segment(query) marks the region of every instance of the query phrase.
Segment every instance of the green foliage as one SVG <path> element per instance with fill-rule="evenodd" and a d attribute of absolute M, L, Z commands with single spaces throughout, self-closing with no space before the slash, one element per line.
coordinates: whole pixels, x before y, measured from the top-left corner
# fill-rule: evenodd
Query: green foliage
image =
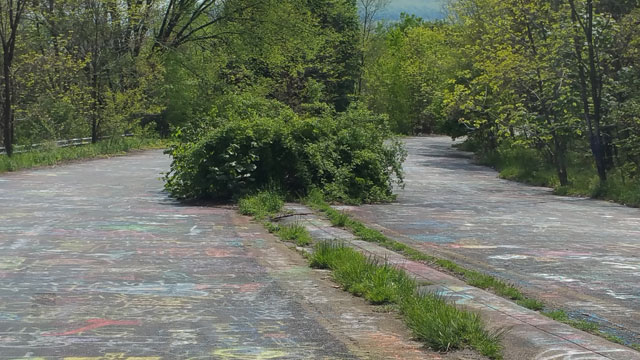
<path fill-rule="evenodd" d="M 347 291 L 364 298 L 373 304 L 397 304 L 407 324 L 417 338 L 435 350 L 446 351 L 472 346 L 490 358 L 501 358 L 501 349 L 496 337 L 488 335 L 477 315 L 458 309 L 441 298 L 432 294 L 419 294 L 418 285 L 406 273 L 387 264 L 381 264 L 344 245 L 333 242 L 322 242 L 317 245 L 310 259 L 311 266 L 316 268 L 331 269 L 335 280 Z"/>
<path fill-rule="evenodd" d="M 501 348 L 496 337 L 489 335 L 483 328 L 482 323 L 476 314 L 461 310 L 447 304 L 444 299 L 431 295 L 417 295 L 404 300 L 401 307 L 406 323 L 413 332 L 417 339 L 424 342 L 434 349 L 444 351 L 460 348 L 467 344 L 472 346 L 486 356 L 493 358 L 501 358 L 500 352 Z"/>
<path fill-rule="evenodd" d="M 16 153 L 11 157 L 4 155 L 0 155 L 0 173 L 10 171 L 14 171 L 41 166 L 47 166 L 59 164 L 68 161 L 93 158 L 97 157 L 122 154 L 132 150 L 158 148 L 165 148 L 165 143 L 156 139 L 141 137 L 130 137 L 116 140 L 107 140 L 92 144 L 82 146 L 58 148 L 53 145 L 49 148 L 21 153 Z"/>
<path fill-rule="evenodd" d="M 363 93 L 370 107 L 376 112 L 388 114 L 393 131 L 404 134 L 429 133 L 448 131 L 455 133 L 456 126 L 450 127 L 445 111 L 443 92 L 449 85 L 447 80 L 454 75 L 459 65 L 460 59 L 453 44 L 453 27 L 444 23 L 427 23 L 419 19 L 405 15 L 401 21 L 387 28 L 381 28 L 376 35 L 375 43 L 370 51 L 372 59 L 365 69 L 365 82 Z"/>
<path fill-rule="evenodd" d="M 279 184 L 287 193 L 305 193 L 314 188 L 322 189 L 329 198 L 349 202 L 377 202 L 392 199 L 392 183 L 402 181 L 402 171 L 401 166 L 405 153 L 398 141 L 385 142 L 390 135 L 385 125 L 384 118 L 373 115 L 361 107 L 351 107 L 347 112 L 336 114 L 330 112 L 317 117 L 302 117 L 276 102 L 244 97 L 234 97 L 235 102 L 223 109 L 201 130 L 189 131 L 181 142 L 171 148 L 170 153 L 173 157 L 171 172 L 166 176 L 166 187 L 176 198 L 228 199 L 239 195 L 253 192 L 270 184 Z"/>
<path fill-rule="evenodd" d="M 241 198 L 238 202 L 238 209 L 241 214 L 253 216 L 258 219 L 262 219 L 269 215 L 272 215 L 282 210 L 284 203 L 282 196 L 275 191 L 269 190 L 261 191 L 253 195 Z"/>

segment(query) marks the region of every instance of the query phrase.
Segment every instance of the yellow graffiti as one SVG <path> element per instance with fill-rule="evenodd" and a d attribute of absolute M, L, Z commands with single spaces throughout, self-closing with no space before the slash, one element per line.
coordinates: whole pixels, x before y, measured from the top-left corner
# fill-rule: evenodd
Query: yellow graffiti
<path fill-rule="evenodd" d="M 288 354 L 282 351 L 266 349 L 254 348 L 236 348 L 213 350 L 212 355 L 227 359 L 254 360 L 263 360 L 272 359 L 284 357 Z"/>
<path fill-rule="evenodd" d="M 0 257 L 0 270 L 6 270 L 15 269 L 19 267 L 26 259 L 22 257 L 10 256 L 3 256 L 5 257 Z"/>
<path fill-rule="evenodd" d="M 103 356 L 93 357 L 65 357 L 64 360 L 160 360 L 163 358 L 154 356 L 148 357 L 129 356 L 124 353 L 108 353 Z"/>

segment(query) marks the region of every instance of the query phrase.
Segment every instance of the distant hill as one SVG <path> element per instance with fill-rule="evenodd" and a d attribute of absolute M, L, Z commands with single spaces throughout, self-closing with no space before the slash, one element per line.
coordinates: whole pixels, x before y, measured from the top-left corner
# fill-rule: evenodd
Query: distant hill
<path fill-rule="evenodd" d="M 387 20 L 395 20 L 399 19 L 401 13 L 404 12 L 416 15 L 428 20 L 431 19 L 438 19 L 443 18 L 443 7 L 446 1 L 447 0 L 391 0 L 391 3 L 384 12 L 381 17 Z"/>

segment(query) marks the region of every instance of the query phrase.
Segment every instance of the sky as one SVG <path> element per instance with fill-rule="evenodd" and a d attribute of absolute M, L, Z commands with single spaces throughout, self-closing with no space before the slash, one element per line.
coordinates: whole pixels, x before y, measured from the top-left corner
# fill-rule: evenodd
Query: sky
<path fill-rule="evenodd" d="M 401 12 L 413 14 L 428 20 L 433 19 L 438 19 L 443 17 L 443 5 L 446 0 L 391 0 L 390 4 L 381 15 L 384 18 L 388 20 L 398 20 Z"/>

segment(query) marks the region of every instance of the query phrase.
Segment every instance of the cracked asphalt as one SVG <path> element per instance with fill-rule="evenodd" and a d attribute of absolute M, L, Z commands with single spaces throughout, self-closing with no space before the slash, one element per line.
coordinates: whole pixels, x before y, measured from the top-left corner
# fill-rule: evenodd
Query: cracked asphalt
<path fill-rule="evenodd" d="M 470 154 L 453 149 L 451 138 L 441 137 L 405 138 L 409 154 L 406 164 L 406 187 L 400 191 L 396 203 L 345 208 L 364 221 L 377 226 L 389 235 L 423 250 L 455 261 L 468 267 L 488 273 L 521 287 L 524 291 L 555 307 L 566 309 L 572 318 L 587 319 L 600 323 L 609 334 L 619 336 L 629 343 L 640 343 L 640 210 L 591 199 L 554 196 L 551 189 L 535 187 L 499 179 L 495 170 L 474 164 Z"/>

